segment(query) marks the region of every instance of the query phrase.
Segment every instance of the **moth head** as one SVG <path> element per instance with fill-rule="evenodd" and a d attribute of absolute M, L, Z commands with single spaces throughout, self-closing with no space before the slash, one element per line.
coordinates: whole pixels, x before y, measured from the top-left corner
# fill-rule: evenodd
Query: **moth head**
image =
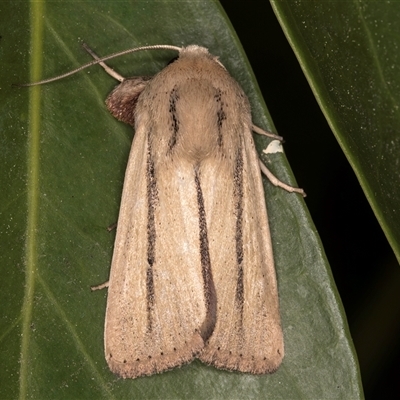
<path fill-rule="evenodd" d="M 201 46 L 195 45 L 189 45 L 189 46 L 181 48 L 181 49 L 179 53 L 180 58 L 181 56 L 192 57 L 190 56 L 197 57 L 204 57 L 214 61 L 219 64 L 222 68 L 226 69 L 222 63 L 220 62 L 218 57 L 213 55 L 209 52 L 207 48 Z"/>

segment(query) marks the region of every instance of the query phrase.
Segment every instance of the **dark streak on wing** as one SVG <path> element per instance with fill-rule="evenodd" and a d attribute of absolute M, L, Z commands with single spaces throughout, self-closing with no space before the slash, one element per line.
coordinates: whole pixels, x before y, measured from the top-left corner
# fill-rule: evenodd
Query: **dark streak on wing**
<path fill-rule="evenodd" d="M 171 119 L 171 124 L 170 129 L 172 133 L 168 144 L 169 150 L 170 151 L 173 149 L 176 144 L 177 140 L 177 136 L 179 129 L 179 121 L 178 117 L 176 113 L 176 104 L 179 99 L 179 95 L 176 86 L 172 89 L 172 90 L 170 94 L 169 101 L 169 111 Z"/>
<path fill-rule="evenodd" d="M 236 163 L 234 173 L 234 197 L 235 205 L 236 227 L 235 237 L 236 247 L 237 275 L 237 281 L 235 301 L 240 317 L 240 326 L 237 328 L 241 329 L 243 320 L 244 294 L 243 271 L 243 225 L 243 161 L 242 150 L 239 148 L 236 159 Z"/>
<path fill-rule="evenodd" d="M 203 196 L 201 186 L 198 169 L 195 166 L 195 181 L 199 215 L 199 228 L 200 250 L 201 265 L 203 281 L 204 292 L 206 303 L 206 317 L 200 329 L 200 333 L 204 341 L 207 341 L 211 335 L 215 327 L 216 321 L 216 306 L 217 304 L 216 293 L 212 275 L 208 239 L 207 227 Z"/>
<path fill-rule="evenodd" d="M 219 147 L 223 146 L 222 145 L 223 140 L 223 136 L 221 132 L 222 125 L 224 120 L 226 120 L 226 115 L 224 109 L 224 103 L 222 100 L 222 94 L 221 89 L 217 89 L 217 93 L 214 97 L 218 105 L 217 118 L 218 135 L 217 142 Z"/>
<path fill-rule="evenodd" d="M 147 309 L 147 332 L 152 332 L 152 327 L 153 311 L 155 299 L 153 272 L 153 266 L 155 262 L 155 247 L 156 239 L 155 216 L 155 212 L 158 196 L 157 186 L 155 174 L 154 163 L 152 156 L 150 144 L 150 140 L 148 141 L 147 160 L 147 168 L 146 172 L 147 184 L 147 197 L 148 209 L 147 232 L 147 260 L 148 264 L 146 273 Z"/>

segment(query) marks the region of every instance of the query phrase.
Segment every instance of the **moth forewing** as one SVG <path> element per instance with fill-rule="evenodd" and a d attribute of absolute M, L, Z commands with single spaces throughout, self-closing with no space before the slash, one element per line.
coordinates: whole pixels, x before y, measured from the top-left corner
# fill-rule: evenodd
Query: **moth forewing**
<path fill-rule="evenodd" d="M 278 295 L 269 228 L 258 157 L 250 129 L 251 117 L 247 98 L 232 78 L 226 77 L 227 81 L 231 80 L 229 91 L 225 91 L 221 99 L 226 117 L 230 124 L 222 124 L 221 131 L 225 149 L 235 149 L 230 155 L 235 163 L 224 170 L 209 197 L 213 202 L 210 212 L 209 234 L 213 276 L 217 295 L 217 320 L 215 328 L 199 358 L 203 361 L 220 368 L 260 374 L 274 372 L 279 366 L 284 355 L 283 337 L 280 322 Z M 223 157 L 227 164 L 230 157 Z"/>
<path fill-rule="evenodd" d="M 124 377 L 135 377 L 163 371 L 192 360 L 204 345 L 201 329 L 207 315 L 204 281 L 199 253 L 199 223 L 196 187 L 194 183 L 193 165 L 175 156 L 171 151 L 169 141 L 164 139 L 171 136 L 170 125 L 159 123 L 158 115 L 166 112 L 165 105 L 169 105 L 170 87 L 160 91 L 163 80 L 157 77 L 150 82 L 140 97 L 136 108 L 137 124 L 126 173 L 110 277 L 105 329 L 105 353 L 111 370 Z"/>

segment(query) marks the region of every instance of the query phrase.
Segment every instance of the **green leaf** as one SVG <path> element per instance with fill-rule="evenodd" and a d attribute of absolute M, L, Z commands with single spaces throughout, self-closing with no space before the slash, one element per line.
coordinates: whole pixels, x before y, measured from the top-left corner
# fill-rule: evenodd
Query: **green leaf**
<path fill-rule="evenodd" d="M 399 32 L 396 27 L 400 16 L 400 2 L 375 2 L 358 0 L 348 1 L 312 2 L 308 1 L 296 2 L 271 1 L 272 6 L 309 82 L 314 94 L 342 149 L 350 163 L 377 218 L 399 261 L 400 261 L 400 217 L 398 204 L 400 196 L 399 156 L 400 152 L 400 91 L 400 76 L 398 72 L 399 57 L 398 46 Z"/>
<path fill-rule="evenodd" d="M 104 105 L 104 99 L 116 83 L 99 66 L 60 81 L 34 88 L 11 88 L 11 83 L 23 83 L 57 75 L 91 60 L 79 46 L 82 39 L 101 55 L 145 44 L 203 45 L 216 55 L 243 87 L 252 102 L 254 122 L 265 129 L 273 131 L 273 125 L 237 38 L 218 3 L 205 1 L 49 2 L 2 2 L 0 9 L 2 32 L 1 105 L 1 165 L 0 230 L 2 234 L 0 348 L 0 398 L 89 398 L 258 398 L 361 398 L 362 394 L 357 363 L 341 304 L 319 239 L 302 199 L 264 182 L 278 279 L 286 356 L 280 369 L 271 376 L 255 376 L 216 370 L 197 361 L 164 374 L 133 380 L 121 380 L 110 372 L 104 359 L 103 336 L 106 291 L 90 293 L 90 286 L 107 280 L 112 254 L 114 235 L 104 229 L 117 219 L 123 179 L 133 133 L 129 127 L 112 119 Z M 110 62 L 123 76 L 156 74 L 171 57 L 169 52 L 154 52 L 136 53 Z M 295 184 L 285 156 L 279 153 L 261 157 L 279 178 L 288 183 Z M 256 138 L 261 155 L 269 140 Z"/>

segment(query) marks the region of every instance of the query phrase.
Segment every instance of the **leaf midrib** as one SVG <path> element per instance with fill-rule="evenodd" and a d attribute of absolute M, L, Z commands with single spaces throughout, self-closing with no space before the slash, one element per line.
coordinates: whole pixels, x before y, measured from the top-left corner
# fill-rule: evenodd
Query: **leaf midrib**
<path fill-rule="evenodd" d="M 34 87 L 30 89 L 29 98 L 29 117 L 27 151 L 27 219 L 25 253 L 25 292 L 21 311 L 22 323 L 19 387 L 19 399 L 25 399 L 27 395 L 28 362 L 30 342 L 31 323 L 33 310 L 33 301 L 35 286 L 35 272 L 37 268 L 38 252 L 37 233 L 39 214 L 39 196 L 40 192 L 39 188 L 40 156 L 40 130 L 41 120 L 40 116 L 41 96 L 41 91 L 40 87 Z M 31 1 L 30 17 L 32 30 L 31 33 L 31 66 L 30 77 L 31 81 L 35 81 L 39 80 L 42 72 L 43 36 L 43 29 L 44 21 L 42 17 L 44 10 L 44 2 Z"/>

